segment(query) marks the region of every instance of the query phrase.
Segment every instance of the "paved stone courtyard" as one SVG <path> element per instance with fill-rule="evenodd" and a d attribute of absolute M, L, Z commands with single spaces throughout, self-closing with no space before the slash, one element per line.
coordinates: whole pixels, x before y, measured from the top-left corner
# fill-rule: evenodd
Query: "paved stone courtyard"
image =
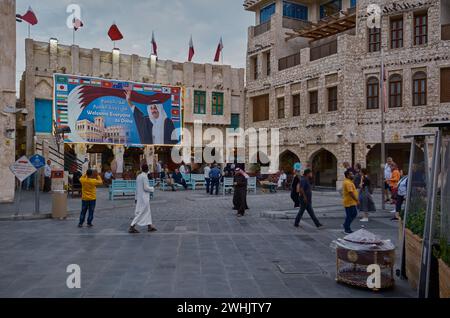
<path fill-rule="evenodd" d="M 231 196 L 210 197 L 202 192 L 157 192 L 152 207 L 154 220 L 159 232 L 151 234 L 143 231 L 137 235 L 128 235 L 127 230 L 133 214 L 133 201 L 106 202 L 106 192 L 103 188 L 100 192 L 94 228 L 77 229 L 77 214 L 72 213 L 67 221 L 45 220 L 21 221 L 1 221 L 0 227 L 0 297 L 196 297 L 243 297 L 247 298 L 276 297 L 415 297 L 407 282 L 398 280 L 396 288 L 386 292 L 375 293 L 340 285 L 335 282 L 335 257 L 330 245 L 333 239 L 343 236 L 341 228 L 344 213 L 340 205 L 340 196 L 333 192 L 314 193 L 314 198 L 317 214 L 327 228 L 320 230 L 315 229 L 307 214 L 300 229 L 294 229 L 291 217 L 295 214 L 288 193 L 266 194 L 251 194 L 248 199 L 251 210 L 244 218 L 237 219 L 231 209 Z M 370 230 L 397 243 L 397 225 L 389 221 L 391 214 L 379 211 L 366 227 Z M 81 268 L 81 289 L 69 290 L 66 286 L 66 266 L 77 263 Z M 68 206 L 74 212 L 80 201 L 71 199 Z M 360 228 L 360 222 L 356 219 L 353 230 Z"/>

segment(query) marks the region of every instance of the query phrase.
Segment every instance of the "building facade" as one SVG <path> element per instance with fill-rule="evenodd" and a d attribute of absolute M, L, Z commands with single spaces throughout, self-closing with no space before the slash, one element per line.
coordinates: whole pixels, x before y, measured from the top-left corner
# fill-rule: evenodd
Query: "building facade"
<path fill-rule="evenodd" d="M 93 49 L 81 48 L 75 45 L 69 46 L 59 44 L 55 38 L 47 42 L 39 42 L 26 38 L 26 68 L 21 81 L 21 102 L 28 111 L 26 126 L 26 153 L 31 154 L 35 147 L 34 135 L 38 143 L 43 139 L 53 143 L 52 126 L 53 73 L 58 73 L 148 83 L 185 87 L 184 110 L 184 118 L 185 128 L 192 132 L 194 121 L 201 120 L 205 129 L 211 127 L 217 128 L 224 132 L 227 128 L 243 126 L 244 96 L 244 70 L 225 65 L 214 64 L 180 63 L 167 60 L 160 60 L 155 56 L 146 57 L 122 54 L 118 49 L 108 52 Z M 145 149 L 126 149 L 122 146 L 100 146 L 95 144 L 96 140 L 109 141 L 121 141 L 124 137 L 120 127 L 109 127 L 105 129 L 100 117 L 93 122 L 79 122 L 77 128 L 92 140 L 92 144 L 71 145 L 72 151 L 82 162 L 87 157 L 98 158 L 97 154 L 104 153 L 109 159 L 103 159 L 102 171 L 112 158 L 121 162 L 125 159 L 125 166 L 122 170 L 119 163 L 118 174 L 129 165 L 139 166 L 137 154 L 154 163 L 155 153 L 165 162 L 170 161 L 170 149 L 161 147 L 145 147 Z"/>
<path fill-rule="evenodd" d="M 385 126 L 387 155 L 392 156 L 402 169 L 407 169 L 410 146 L 404 136 L 410 133 L 427 130 L 420 128 L 426 123 L 439 120 L 447 120 L 450 116 L 450 2 L 437 0 L 413 0 L 395 1 L 373 0 L 271 0 L 246 0 L 244 4 L 245 9 L 256 13 L 255 25 L 248 29 L 245 121 L 247 127 L 280 128 L 280 166 L 291 171 L 292 163 L 299 160 L 313 168 L 316 186 L 339 187 L 343 179 L 343 162 L 358 163 L 368 167 L 374 178 L 381 182 L 381 115 L 382 104 L 380 83 L 381 61 L 384 60 L 386 96 Z M 370 4 L 377 4 L 381 10 L 380 25 L 376 20 L 368 19 L 367 8 Z"/>
<path fill-rule="evenodd" d="M 0 98 L 0 180 L 2 180 L 2 185 L 0 188 L 0 202 L 12 202 L 14 198 L 15 180 L 14 175 L 10 172 L 9 167 L 15 160 L 15 137 L 16 115 L 5 110 L 15 108 L 16 100 L 15 78 L 16 74 L 16 30 L 15 26 L 16 0 L 6 0 L 0 2 Z"/>

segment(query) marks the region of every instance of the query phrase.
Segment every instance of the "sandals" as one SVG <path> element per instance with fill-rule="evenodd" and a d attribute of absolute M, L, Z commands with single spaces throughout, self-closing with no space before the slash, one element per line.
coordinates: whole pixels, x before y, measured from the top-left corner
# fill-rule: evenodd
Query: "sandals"
<path fill-rule="evenodd" d="M 141 233 L 134 227 L 130 227 L 129 231 L 127 231 L 131 234 L 136 234 Z"/>
<path fill-rule="evenodd" d="M 156 232 L 157 230 L 155 227 L 151 226 L 148 227 L 148 232 Z"/>

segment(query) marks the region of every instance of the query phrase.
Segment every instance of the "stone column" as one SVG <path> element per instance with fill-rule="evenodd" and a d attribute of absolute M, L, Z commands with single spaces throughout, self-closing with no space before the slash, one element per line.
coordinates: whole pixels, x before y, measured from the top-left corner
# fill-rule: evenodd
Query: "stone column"
<path fill-rule="evenodd" d="M 15 22 L 16 7 L 15 0 L 6 0 L 1 2 L 0 7 L 0 37 L 2 40 L 0 44 L 0 55 L 1 59 L 0 68 L 0 111 L 7 107 L 14 107 L 16 102 L 15 82 L 16 74 L 16 20 Z M 0 202 L 13 202 L 15 191 L 15 178 L 8 168 L 15 160 L 15 137 L 10 133 L 6 136 L 7 130 L 14 130 L 16 125 L 16 118 L 14 114 L 2 114 L 0 116 L 0 180 L 2 180 L 2 185 L 0 188 Z"/>
<path fill-rule="evenodd" d="M 115 169 L 112 169 L 117 178 L 121 178 L 124 171 L 124 163 L 123 161 L 125 149 L 124 146 L 120 145 L 113 146 L 114 161 Z"/>
<path fill-rule="evenodd" d="M 120 50 L 116 48 L 112 50 L 112 77 L 115 79 L 119 79 L 120 77 Z"/>
<path fill-rule="evenodd" d="M 155 147 L 153 146 L 145 146 L 144 151 L 144 156 L 148 166 L 149 166 L 149 170 L 150 172 L 154 172 L 155 162 Z"/>
<path fill-rule="evenodd" d="M 84 164 L 86 160 L 88 157 L 87 155 L 87 151 L 88 149 L 86 144 L 75 144 L 74 146 L 74 150 L 77 158 L 82 164 L 82 173 L 84 174 L 87 170 L 89 167 L 89 165 L 88 164 Z"/>
<path fill-rule="evenodd" d="M 80 62 L 79 55 L 79 46 L 75 45 L 72 45 L 71 48 L 72 69 L 72 74 L 79 74 L 80 70 L 80 65 L 79 60 Z"/>
<path fill-rule="evenodd" d="M 57 71 L 58 67 L 58 42 L 55 40 L 50 40 L 49 45 L 49 70 L 52 71 Z"/>
<path fill-rule="evenodd" d="M 92 75 L 95 76 L 99 76 L 100 74 L 100 50 L 96 48 L 92 49 Z"/>

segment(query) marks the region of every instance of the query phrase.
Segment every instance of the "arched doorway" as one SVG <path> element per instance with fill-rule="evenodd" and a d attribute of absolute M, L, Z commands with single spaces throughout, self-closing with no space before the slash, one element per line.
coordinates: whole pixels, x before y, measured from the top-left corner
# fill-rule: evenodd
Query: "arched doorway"
<path fill-rule="evenodd" d="M 300 160 L 297 155 L 292 152 L 288 150 L 286 150 L 280 155 L 279 166 L 279 170 L 282 170 L 288 174 L 292 174 L 293 172 L 293 167 L 295 163 L 300 162 Z"/>
<path fill-rule="evenodd" d="M 319 187 L 326 187 L 335 188 L 337 180 L 337 160 L 335 156 L 330 152 L 324 149 L 322 149 L 315 153 L 312 157 L 311 161 L 314 180 L 314 186 Z"/>
<path fill-rule="evenodd" d="M 396 144 L 386 144 L 386 157 L 392 157 L 394 162 L 398 165 L 399 169 L 403 170 L 404 172 L 408 171 L 410 153 L 411 149 L 411 144 L 407 143 L 400 143 Z M 376 180 L 377 186 L 380 187 L 382 183 L 381 167 L 383 163 L 381 163 L 381 145 L 376 143 L 369 151 L 366 157 L 366 164 L 369 171 L 371 181 L 372 180 Z M 424 153 L 423 150 L 416 152 L 422 156 L 417 159 L 422 161 Z"/>

